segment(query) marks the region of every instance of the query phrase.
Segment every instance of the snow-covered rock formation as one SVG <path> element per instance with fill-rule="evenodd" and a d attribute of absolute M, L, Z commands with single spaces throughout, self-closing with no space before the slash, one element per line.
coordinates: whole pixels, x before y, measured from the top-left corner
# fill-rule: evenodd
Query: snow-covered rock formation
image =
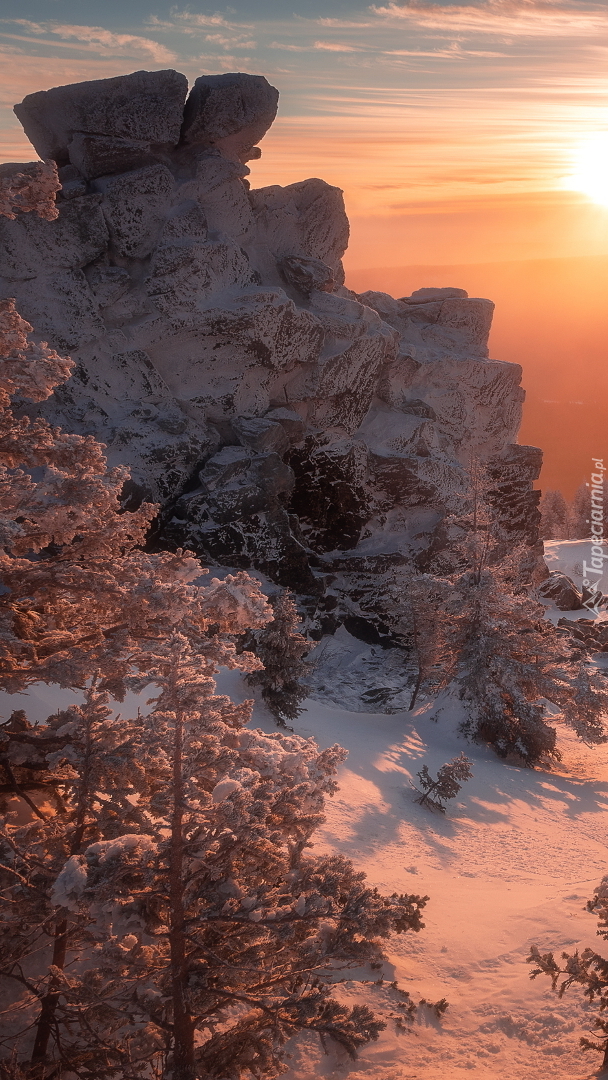
<path fill-rule="evenodd" d="M 188 545 L 213 563 L 258 569 L 309 598 L 324 629 L 369 619 L 382 636 L 381 591 L 374 585 L 390 566 L 413 561 L 422 569 L 450 545 L 443 521 L 460 503 L 471 454 L 490 462 L 503 524 L 535 553 L 537 513 L 532 484 L 540 467 L 540 450 L 516 444 L 523 395 L 519 366 L 487 358 L 493 304 L 456 289 L 423 289 L 399 301 L 376 291 L 357 296 L 345 288 L 341 259 L 349 238 L 341 191 L 318 179 L 250 191 L 246 161 L 260 156 L 257 144 L 274 119 L 279 94 L 263 77 L 238 74 L 200 77 L 187 97 L 187 79 L 174 71 L 155 71 L 69 86 L 29 95 L 15 110 L 39 155 L 57 161 L 63 186 L 57 221 L 47 222 L 25 213 L 0 225 L 1 296 L 15 296 L 19 311 L 45 340 L 78 362 L 74 376 L 41 411 L 69 430 L 92 434 L 107 444 L 109 461 L 131 467 L 127 505 L 149 498 L 162 502 L 164 541 Z"/>

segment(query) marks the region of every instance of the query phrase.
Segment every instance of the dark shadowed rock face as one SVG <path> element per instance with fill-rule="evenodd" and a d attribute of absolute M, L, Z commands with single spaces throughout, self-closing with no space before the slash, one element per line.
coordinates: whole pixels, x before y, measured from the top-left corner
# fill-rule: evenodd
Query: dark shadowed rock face
<path fill-rule="evenodd" d="M 384 640 L 383 591 L 395 567 L 412 564 L 426 570 L 450 542 L 443 519 L 460 508 L 470 454 L 490 463 L 496 505 L 509 542 L 528 544 L 531 569 L 538 561 L 536 496 L 531 487 L 540 466 L 540 451 L 516 445 L 523 397 L 520 367 L 487 358 L 493 305 L 460 289 L 425 287 L 399 300 L 375 291 L 358 296 L 345 288 L 341 259 L 349 239 L 341 191 L 316 178 L 249 191 L 248 166 L 276 113 L 278 93 L 263 77 L 234 73 L 198 78 L 188 97 L 185 77 L 163 70 L 68 86 L 30 95 L 15 110 L 40 155 L 57 160 L 63 185 L 57 221 L 45 222 L 27 213 L 0 225 L 1 296 L 15 296 L 20 311 L 53 346 L 71 353 L 77 364 L 75 374 L 39 411 L 71 431 L 92 434 L 107 445 L 110 464 L 127 464 L 133 475 L 124 496 L 130 507 L 145 497 L 162 502 L 159 543 L 186 544 L 217 564 L 261 569 L 276 581 L 314 599 L 323 628 L 336 628 L 345 617 L 357 633 Z"/>

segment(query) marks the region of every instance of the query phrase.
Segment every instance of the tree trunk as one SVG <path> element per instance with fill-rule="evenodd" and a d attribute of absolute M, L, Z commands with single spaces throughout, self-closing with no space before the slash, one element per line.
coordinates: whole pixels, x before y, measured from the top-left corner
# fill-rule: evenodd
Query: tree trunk
<path fill-rule="evenodd" d="M 194 1024 L 186 1002 L 184 993 L 186 974 L 186 942 L 184 932 L 185 916 L 183 903 L 184 821 L 183 759 L 184 715 L 178 710 L 175 721 L 173 759 L 173 806 L 171 824 L 171 846 L 169 864 L 170 944 L 172 1002 L 173 1006 L 174 1056 L 173 1074 L 174 1080 L 196 1080 L 194 1049 Z"/>
<path fill-rule="evenodd" d="M 409 709 L 408 711 L 412 711 L 416 703 L 417 698 L 421 687 L 422 679 L 422 671 L 419 665 L 418 669 L 418 673 L 412 696 L 410 700 Z"/>
<path fill-rule="evenodd" d="M 420 651 L 420 647 L 417 622 L 416 612 L 412 604 L 411 610 L 412 620 L 413 639 L 418 671 L 417 672 L 417 677 L 412 696 L 410 702 L 408 711 L 412 711 L 415 705 L 421 687 L 423 676 L 423 670 L 422 659 Z"/>
<path fill-rule="evenodd" d="M 69 850 L 71 856 L 79 853 L 86 826 L 86 817 L 90 799 L 90 778 L 93 749 L 91 728 L 92 722 L 91 712 L 85 710 L 85 747 L 82 774 L 77 796 L 75 826 Z M 60 981 L 54 977 L 50 981 L 48 990 L 41 1000 L 41 1007 L 36 1026 L 37 1030 L 30 1065 L 41 1067 L 47 1058 L 48 1046 L 55 1023 L 55 1016 L 61 993 L 59 987 Z M 66 960 L 69 935 L 67 919 L 63 919 L 56 926 L 52 959 L 51 964 L 60 970 L 64 969 Z"/>
<path fill-rule="evenodd" d="M 53 1028 L 56 1009 L 60 997 L 59 980 L 52 977 L 47 992 L 41 1000 L 41 1009 L 37 1024 L 37 1031 L 31 1061 L 33 1067 L 42 1065 L 47 1058 L 48 1046 Z M 68 924 L 66 919 L 56 925 L 52 961 L 52 965 L 63 971 L 66 959 L 68 939 Z"/>

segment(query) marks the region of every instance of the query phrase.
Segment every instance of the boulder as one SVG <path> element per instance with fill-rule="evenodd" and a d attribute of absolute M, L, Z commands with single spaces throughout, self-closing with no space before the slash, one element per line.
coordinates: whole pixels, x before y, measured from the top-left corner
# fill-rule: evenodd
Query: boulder
<path fill-rule="evenodd" d="M 429 419 L 435 420 L 437 417 L 435 411 L 429 404 L 419 399 L 406 400 L 401 408 L 404 413 L 410 414 Z"/>
<path fill-rule="evenodd" d="M 334 273 L 336 287 L 342 285 L 344 278 L 341 260 L 348 244 L 349 224 L 345 210 L 342 190 L 315 178 L 284 187 L 274 186 L 251 190 L 250 199 L 258 229 L 259 240 L 279 259 L 293 256 L 314 258 L 329 266 Z"/>
<path fill-rule="evenodd" d="M 211 241 L 199 242 L 183 239 L 157 248 L 151 261 L 149 274 L 145 281 L 146 292 L 160 311 L 170 316 L 180 311 L 195 310 L 206 306 L 213 291 L 233 286 L 246 286 L 254 281 L 249 261 L 241 248 L 232 242 Z"/>
<path fill-rule="evenodd" d="M 539 596 L 545 599 L 550 599 L 559 610 L 570 611 L 577 610 L 582 607 L 582 596 L 572 580 L 560 571 L 553 571 L 548 578 L 538 587 Z"/>
<path fill-rule="evenodd" d="M 606 598 L 599 589 L 594 591 L 593 591 L 587 587 L 583 586 L 582 593 L 582 604 L 584 605 L 590 602 L 592 606 L 598 608 L 601 606 L 606 606 L 607 602 Z"/>
<path fill-rule="evenodd" d="M 247 190 L 242 180 L 249 171 L 243 164 L 228 159 L 216 149 L 211 149 L 197 157 L 196 176 L 197 200 L 204 210 L 208 223 L 209 229 L 236 237 L 249 232 L 254 224 L 254 218 Z"/>
<path fill-rule="evenodd" d="M 425 303 L 438 300 L 459 298 L 464 299 L 468 298 L 468 293 L 463 289 L 447 287 L 443 288 L 433 288 L 425 287 L 414 291 L 410 296 L 400 298 L 400 302 L 408 304 L 416 304 Z"/>
<path fill-rule="evenodd" d="M 290 443 L 298 443 L 304 435 L 306 429 L 306 425 L 300 414 L 291 409 L 280 407 L 274 409 L 267 413 L 265 418 L 280 423 L 289 439 Z"/>
<path fill-rule="evenodd" d="M 18 312 L 36 328 L 37 336 L 47 341 L 53 348 L 71 353 L 104 334 L 106 329 L 93 294 L 82 270 L 72 269 L 45 269 L 35 278 L 23 281 L 0 281 L 0 295 L 15 297 Z"/>
<path fill-rule="evenodd" d="M 140 71 L 125 76 L 66 85 L 28 95 L 14 110 L 41 159 L 53 159 L 61 166 L 71 161 L 70 144 L 76 135 L 99 136 L 112 140 L 123 140 L 169 148 L 176 145 L 179 139 L 187 87 L 186 77 L 172 69 L 152 72 Z M 84 154 L 83 143 L 77 141 L 76 154 Z"/>
<path fill-rule="evenodd" d="M 264 77 L 240 73 L 202 76 L 196 80 L 185 105 L 182 138 L 185 145 L 218 146 L 228 155 L 239 160 L 252 156 L 250 151 L 264 135 L 275 119 L 278 105 L 278 92 Z"/>

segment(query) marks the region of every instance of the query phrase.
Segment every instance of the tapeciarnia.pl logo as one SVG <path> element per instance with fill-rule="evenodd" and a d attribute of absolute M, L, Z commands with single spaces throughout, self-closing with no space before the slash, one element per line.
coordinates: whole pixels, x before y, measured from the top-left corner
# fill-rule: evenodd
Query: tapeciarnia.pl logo
<path fill-rule="evenodd" d="M 604 476 L 606 468 L 602 459 L 592 459 L 594 470 L 591 475 L 590 492 L 591 503 L 590 520 L 590 535 L 593 542 L 591 548 L 590 565 L 583 561 L 583 584 L 589 591 L 590 595 L 585 601 L 583 606 L 598 615 L 599 605 L 602 596 L 600 586 L 603 576 L 604 560 L 608 559 L 608 554 L 604 549 L 605 539 L 603 535 L 604 525 Z"/>

